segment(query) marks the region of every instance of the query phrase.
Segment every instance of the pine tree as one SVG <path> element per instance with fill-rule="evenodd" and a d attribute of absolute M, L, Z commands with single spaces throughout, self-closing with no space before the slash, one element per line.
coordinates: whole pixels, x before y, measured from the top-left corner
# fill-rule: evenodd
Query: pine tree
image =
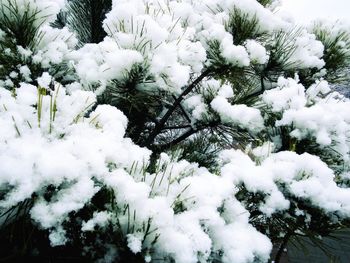
<path fill-rule="evenodd" d="M 312 29 L 300 28 L 273 13 L 277 1 L 243 1 L 215 1 L 205 4 L 192 1 L 153 1 L 69 0 L 63 8 L 58 1 L 0 0 L 0 123 L 5 127 L 0 142 L 0 149 L 9 153 L 0 156 L 0 205 L 1 239 L 6 246 L 0 252 L 0 258 L 18 261 L 31 257 L 38 261 L 57 260 L 64 254 L 72 260 L 110 262 L 226 262 L 267 262 L 271 248 L 270 242 L 279 249 L 274 259 L 278 263 L 285 245 L 300 235 L 307 236 L 315 241 L 337 229 L 349 226 L 350 212 L 345 201 L 349 199 L 350 143 L 349 100 L 329 88 L 329 84 L 346 82 L 350 59 L 350 30 L 340 23 L 330 26 L 324 23 L 315 24 Z M 18 170 L 8 168 L 17 158 L 21 158 Z M 339 193 L 335 196 L 321 196 L 335 189 Z M 20 143 L 31 148 L 23 150 L 16 148 Z M 60 159 L 55 161 L 49 154 L 57 153 Z M 235 236 L 237 229 L 247 237 Z"/>

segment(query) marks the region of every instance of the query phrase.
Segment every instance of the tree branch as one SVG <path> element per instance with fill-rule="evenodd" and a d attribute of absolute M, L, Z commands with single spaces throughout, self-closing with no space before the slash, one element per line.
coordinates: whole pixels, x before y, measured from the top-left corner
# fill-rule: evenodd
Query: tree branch
<path fill-rule="evenodd" d="M 165 124 L 169 118 L 180 104 L 184 97 L 192 91 L 196 85 L 198 85 L 205 77 L 209 75 L 210 71 L 210 70 L 207 69 L 185 89 L 175 101 L 158 123 L 156 125 L 154 129 L 146 140 L 142 146 L 146 146 L 146 147 L 151 145 L 156 137 L 162 130 Z"/>
<path fill-rule="evenodd" d="M 172 130 L 181 129 L 190 128 L 193 126 L 189 125 L 180 125 L 176 126 L 164 126 L 162 130 Z"/>
<path fill-rule="evenodd" d="M 177 144 L 183 141 L 189 137 L 190 136 L 199 131 L 199 129 L 195 129 L 191 128 L 189 129 L 177 138 L 170 142 L 162 145 L 159 145 L 155 146 L 157 152 L 161 152 L 167 149 L 172 146 Z"/>
<path fill-rule="evenodd" d="M 179 106 L 182 113 L 184 117 L 188 122 L 189 123 L 191 124 L 191 120 L 188 114 L 183 107 L 181 103 L 180 102 Z M 176 100 L 176 98 L 177 97 L 173 96 L 174 100 Z"/>
<path fill-rule="evenodd" d="M 282 255 L 286 246 L 287 246 L 288 242 L 290 238 L 294 233 L 294 231 L 289 231 L 284 237 L 281 244 L 280 244 L 279 248 L 275 257 L 275 263 L 279 263 L 282 257 Z"/>
<path fill-rule="evenodd" d="M 192 126 L 188 127 L 190 128 L 181 135 L 172 141 L 168 143 L 162 144 L 164 145 L 159 145 L 155 146 L 156 150 L 160 152 L 165 150 L 183 141 L 192 135 L 202 130 L 206 129 L 210 129 L 219 125 L 219 121 L 214 121 L 205 125 L 201 125 L 200 127 L 194 128 Z"/>
<path fill-rule="evenodd" d="M 240 98 L 240 101 L 244 101 L 243 102 L 255 97 L 262 95 L 264 93 L 265 89 L 261 89 L 257 91 L 248 95 L 247 96 L 242 98 L 241 100 Z"/>

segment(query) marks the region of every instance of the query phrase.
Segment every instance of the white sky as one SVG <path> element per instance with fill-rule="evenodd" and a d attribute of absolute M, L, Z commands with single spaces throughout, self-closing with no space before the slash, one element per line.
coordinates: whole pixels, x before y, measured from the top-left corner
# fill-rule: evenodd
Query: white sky
<path fill-rule="evenodd" d="M 350 22 L 350 0 L 282 0 L 284 3 L 282 9 L 287 10 L 295 16 L 297 21 L 304 22 L 308 22 L 315 19 L 320 17 L 334 19 L 345 19 Z"/>

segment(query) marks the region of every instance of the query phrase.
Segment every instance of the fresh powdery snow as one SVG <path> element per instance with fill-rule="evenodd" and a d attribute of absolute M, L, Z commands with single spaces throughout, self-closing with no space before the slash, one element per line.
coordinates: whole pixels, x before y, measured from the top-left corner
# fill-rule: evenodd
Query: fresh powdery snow
<path fill-rule="evenodd" d="M 293 30 L 294 25 L 282 16 L 274 14 L 274 2 L 267 9 L 254 0 L 181 0 L 177 1 L 157 0 L 115 0 L 103 23 L 107 35 L 99 44 L 90 43 L 77 48 L 78 39 L 65 27 L 59 29 L 50 27 L 50 23 L 65 3 L 57 0 L 16 0 L 21 13 L 29 3 L 31 10 L 43 10 L 38 34 L 42 36 L 34 49 L 18 47 L 19 53 L 45 70 L 37 79 L 26 64 L 21 65 L 4 81 L 0 81 L 0 212 L 16 213 L 12 208 L 31 198 L 33 203 L 29 211 L 31 219 L 41 228 L 49 231 L 49 238 L 52 246 L 64 245 L 70 241 L 65 224 L 71 220 L 72 215 L 87 207 L 94 210 L 89 219 L 77 219 L 74 223 L 82 233 L 113 230 L 119 233 L 131 253 L 141 253 L 146 262 L 174 262 L 178 263 L 217 262 L 229 263 L 268 262 L 272 248 L 272 241 L 253 225 L 247 203 L 237 196 L 243 187 L 248 195 L 260 194 L 264 196 L 256 206 L 266 220 L 275 214 L 304 215 L 308 219 L 308 211 L 296 203 L 300 200 L 330 216 L 335 222 L 350 217 L 350 189 L 345 186 L 349 177 L 350 155 L 350 100 L 330 90 L 328 82 L 321 79 L 307 87 L 300 83 L 297 75 L 293 78 L 281 77 L 266 90 L 256 95 L 258 103 L 236 103 L 239 91 L 231 83 L 214 78 L 209 74 L 202 78 L 196 93 L 185 94 L 182 106 L 188 113 L 192 128 L 200 127 L 203 122 L 216 119 L 233 129 L 246 130 L 253 136 L 267 131 L 259 146 L 222 150 L 217 157 L 218 168 L 210 170 L 168 153 L 161 153 L 154 170 L 147 170 L 153 157 L 151 150 L 135 144 L 126 134 L 128 120 L 121 110 L 111 105 L 98 105 L 97 98 L 112 81 L 123 79 L 136 65 L 143 65 L 154 84 L 137 86 L 138 89 L 178 96 L 191 82 L 214 62 L 207 57 L 210 44 L 219 41 L 217 55 L 226 67 L 242 68 L 250 66 L 259 67 L 269 62 L 270 55 L 262 39 L 250 39 L 239 45 L 235 45 L 233 35 L 226 29 L 230 10 L 237 8 L 259 20 L 259 34 Z M 296 47 L 288 62 L 289 69 L 320 69 L 324 67 L 322 43 L 306 30 L 301 30 L 296 38 L 288 40 Z M 283 146 L 283 138 L 276 135 L 276 129 L 285 129 L 293 141 L 312 143 L 313 149 L 325 153 L 320 156 L 309 153 L 298 153 L 293 150 L 293 145 Z M 101 208 L 92 207 L 91 202 L 102 189 L 108 189 L 109 201 Z M 105 243 L 106 252 L 100 262 L 114 262 L 119 252 L 114 244 Z M 53 78 L 49 69 L 63 63 L 66 73 L 61 84 Z M 0 40 L 7 34 L 0 30 Z M 46 194 L 49 188 L 52 194 L 49 199 Z M 1 5 L 12 1 L 0 0 Z M 330 159 L 336 160 L 330 164 L 326 162 Z"/>
<path fill-rule="evenodd" d="M 131 233 L 126 236 L 129 248 L 136 253 L 145 248 L 154 246 L 150 242 L 159 234 L 159 241 L 155 245 L 154 257 L 169 255 L 178 262 L 195 262 L 199 259 L 205 262 L 214 251 L 227 251 L 222 262 L 232 262 L 238 255 L 242 262 L 251 261 L 256 255 L 267 260 L 271 247 L 269 240 L 250 225 L 247 216 L 239 216 L 242 212 L 247 213 L 234 197 L 235 187 L 231 180 L 210 173 L 205 169 L 184 161 L 173 162 L 165 155 L 163 156 L 164 170 L 154 174 L 142 175 L 140 169 L 128 172 L 135 163 L 142 164 L 148 163 L 150 152 L 133 144 L 129 139 L 123 138 L 127 122 L 125 116 L 116 108 L 106 105 L 98 106 L 87 118 L 85 116 L 96 100 L 92 92 L 78 90 L 67 96 L 65 88 L 59 84 L 55 84 L 55 90 L 42 97 L 40 111 L 34 106 L 37 102 L 38 88 L 27 83 L 16 89 L 16 98 L 9 90 L 0 89 L 1 106 L 0 115 L 1 128 L 0 161 L 1 186 L 10 189 L 0 203 L 3 210 L 15 205 L 36 193 L 35 203 L 30 212 L 32 218 L 43 228 L 51 229 L 50 239 L 52 245 L 63 245 L 67 240 L 62 224 L 68 219 L 69 213 L 83 208 L 100 189 L 103 184 L 115 190 L 117 206 L 123 207 L 126 203 L 131 212 L 137 214 L 134 223 L 136 228 L 152 218 L 152 229 L 156 229 L 148 239 L 143 239 L 145 233 Z M 89 221 L 82 223 L 82 231 L 92 231 L 96 225 L 103 228 L 109 222 L 115 221 L 117 216 L 122 229 L 126 230 L 129 223 L 127 215 L 122 216 L 106 211 L 95 213 Z M 50 186 L 58 190 L 50 201 L 45 199 L 43 189 Z M 186 200 L 183 204 L 188 210 L 180 213 L 174 211 L 174 203 Z M 230 204 L 228 216 L 220 214 L 217 209 L 225 203 Z M 42 84 L 48 83 L 47 74 L 37 81 Z M 259 244 L 259 246 L 247 248 L 247 242 Z M 230 233 L 236 236 L 233 240 Z M 57 106 L 54 111 L 53 104 Z"/>

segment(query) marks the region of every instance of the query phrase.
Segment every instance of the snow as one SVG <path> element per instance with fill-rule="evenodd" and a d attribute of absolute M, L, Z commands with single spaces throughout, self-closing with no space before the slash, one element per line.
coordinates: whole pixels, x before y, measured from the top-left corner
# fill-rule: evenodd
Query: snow
<path fill-rule="evenodd" d="M 9 184 L 14 188 L 7 194 L 5 199 L 1 201 L 2 208 L 9 207 L 30 197 L 32 193 L 51 185 L 58 187 L 65 182 L 66 186 L 57 192 L 54 200 L 50 203 L 39 197 L 31 212 L 32 218 L 40 223 L 44 228 L 53 227 L 62 222 L 69 212 L 79 210 L 92 198 L 99 188 L 95 184 L 91 177 L 103 174 L 108 171 L 106 163 L 113 162 L 126 167 L 131 164 L 112 149 L 120 149 L 125 148 L 136 153 L 128 155 L 137 159 L 138 155 L 143 161 L 148 159 L 148 150 L 139 151 L 137 146 L 130 147 L 132 141 L 128 140 L 122 141 L 127 121 L 124 115 L 118 110 L 110 106 L 99 106 L 89 119 L 84 120 L 82 114 L 91 107 L 94 102 L 95 98 L 91 92 L 77 91 L 68 96 L 64 94 L 64 88 L 56 86 L 57 110 L 55 121 L 50 120 L 50 104 L 49 95 L 44 96 L 42 110 L 42 119 L 39 127 L 38 122 L 37 111 L 33 106 L 37 99 L 37 88 L 30 85 L 24 85 L 16 91 L 17 99 L 13 98 L 8 91 L 1 89 L 1 102 L 3 106 L 1 113 L 2 132 L 1 137 L 1 153 L 0 158 L 2 162 L 0 184 Z M 111 140 L 115 142 L 115 147 L 111 147 Z M 18 159 L 22 160 L 20 164 L 15 165 Z M 51 133 L 49 127 L 51 122 L 53 129 Z M 18 131 L 14 131 L 14 121 Z M 47 80 L 48 74 L 43 74 Z M 18 149 L 23 149 L 19 153 Z"/>
<path fill-rule="evenodd" d="M 33 62 L 40 65 L 44 68 L 48 68 L 52 65 L 58 64 L 68 60 L 67 57 L 72 50 L 77 44 L 78 42 L 75 36 L 65 27 L 61 29 L 53 28 L 48 25 L 44 25 L 38 30 L 40 30 L 38 34 L 42 35 L 37 44 L 34 51 L 33 56 Z"/>
<path fill-rule="evenodd" d="M 142 246 L 142 241 L 140 235 L 139 237 L 134 234 L 128 234 L 127 237 L 128 246 L 132 252 L 136 254 L 137 253 L 141 252 Z"/>
<path fill-rule="evenodd" d="M 305 97 L 305 87 L 297 82 L 296 80 L 292 79 L 287 80 L 281 77 L 280 77 L 277 84 L 277 88 L 267 91 L 263 94 L 263 98 L 264 102 L 268 104 L 274 112 L 279 112 L 284 110 L 293 109 L 299 109 L 306 106 L 307 100 Z"/>
<path fill-rule="evenodd" d="M 49 86 L 52 80 L 51 76 L 46 72 L 44 72 L 41 77 L 37 78 L 37 83 L 38 81 L 39 86 L 44 88 L 49 89 Z"/>
<path fill-rule="evenodd" d="M 217 250 L 223 249 L 221 250 L 227 251 L 222 258 L 222 262 L 226 263 L 235 262 L 253 262 L 256 255 L 260 255 L 258 257 L 262 262 L 267 261 L 269 256 L 266 252 L 267 251 L 271 250 L 272 247 L 269 241 L 265 236 L 260 233 L 255 231 L 253 227 L 249 225 L 238 223 L 233 223 L 223 227 L 217 227 L 212 230 L 214 243 L 214 248 Z M 259 244 L 256 251 L 253 252 L 248 246 L 242 244 Z M 233 239 L 229 232 L 234 232 L 235 234 Z"/>
<path fill-rule="evenodd" d="M 4 8 L 5 13 L 9 18 L 14 19 L 14 17 L 11 13 L 11 8 L 16 8 L 17 13 L 21 15 L 27 11 L 29 16 L 34 14 L 38 12 L 38 19 L 35 20 L 34 25 L 39 27 L 43 22 L 47 23 L 52 22 L 56 19 L 56 16 L 59 12 L 65 5 L 65 0 L 38 0 L 34 1 L 28 0 L 16 0 L 15 3 L 10 0 L 1 0 L 0 3 Z"/>
<path fill-rule="evenodd" d="M 246 50 L 243 46 L 238 46 L 230 44 L 233 42 L 231 38 L 226 38 L 222 40 L 221 45 L 222 52 L 221 53 L 224 58 L 233 66 L 243 67 L 244 66 L 248 66 L 250 62 L 249 57 L 249 56 Z"/>
<path fill-rule="evenodd" d="M 109 221 L 111 217 L 111 214 L 105 211 L 100 211 L 102 212 L 94 212 L 93 217 L 89 220 L 88 221 L 83 223 L 82 226 L 82 231 L 93 231 L 95 226 L 104 227 L 106 226 Z"/>
<path fill-rule="evenodd" d="M 258 109 L 247 106 L 243 104 L 231 105 L 224 97 L 217 96 L 210 104 L 213 109 L 219 114 L 222 121 L 226 123 L 239 126 L 239 127 L 248 129 L 252 131 L 257 132 L 261 130 L 264 124 L 263 119 Z"/>
<path fill-rule="evenodd" d="M 297 63 L 297 67 L 301 69 L 310 68 L 316 68 L 321 69 L 325 64 L 322 58 L 324 50 L 324 48 L 321 42 L 317 40 L 315 35 L 309 33 L 304 29 L 299 33 L 298 31 L 298 35 L 294 40 L 295 50 L 289 60 L 290 63 Z"/>
<path fill-rule="evenodd" d="M 24 65 L 19 68 L 19 72 L 25 81 L 29 81 L 27 82 L 31 81 L 31 72 L 28 66 L 26 65 Z"/>
<path fill-rule="evenodd" d="M 120 79 L 130 70 L 134 64 L 140 63 L 144 60 L 142 56 L 138 51 L 127 49 L 120 49 L 116 42 L 109 38 L 105 38 L 104 41 L 98 44 L 87 44 L 80 49 L 69 54 L 68 58 L 74 61 L 73 65 L 83 85 L 87 86 L 101 82 L 101 86 L 112 79 Z"/>
<path fill-rule="evenodd" d="M 285 152 L 271 153 L 260 165 L 256 165 L 250 158 L 240 151 L 230 151 L 224 152 L 222 157 L 226 164 L 222 168 L 221 172 L 224 177 L 229 177 L 236 185 L 243 183 L 247 190 L 254 193 L 259 191 L 265 193 L 269 196 L 261 206 L 260 210 L 266 214 L 270 215 L 277 211 L 283 210 L 289 208 L 289 202 L 285 196 L 291 194 L 299 198 L 309 200 L 311 204 L 328 212 L 336 213 L 341 216 L 348 215 L 350 211 L 347 203 L 349 198 L 350 190 L 339 188 L 334 181 L 334 172 L 324 163 L 317 157 L 306 153 L 299 155 L 293 152 Z M 289 186 L 283 191 L 277 187 L 277 183 L 285 183 Z"/>
<path fill-rule="evenodd" d="M 343 102 L 339 103 L 339 94 L 330 92 L 330 88 L 326 81 L 320 81 L 314 84 L 306 91 L 304 87 L 294 79 L 288 79 L 280 78 L 278 82 L 278 87 L 274 89 L 265 92 L 262 97 L 265 103 L 275 112 L 281 113 L 282 117 L 276 121 L 276 126 L 293 126 L 293 130 L 291 131 L 290 135 L 300 140 L 313 137 L 320 146 L 329 146 L 332 144 L 333 149 L 340 153 L 341 159 L 348 161 L 349 157 L 350 147 L 349 143 L 346 139 L 350 131 L 348 110 L 349 108 L 349 99 L 342 98 Z"/>
<path fill-rule="evenodd" d="M 264 240 L 264 247 L 245 249 L 241 262 L 245 259 L 251 259 L 255 254 L 267 258 L 271 247 L 269 240 L 249 225 L 247 217 L 241 218 L 237 227 L 233 218 L 227 226 L 217 210 L 226 200 L 230 200 L 234 207 L 238 205 L 234 198 L 235 187 L 226 179 L 212 174 L 205 169 L 184 161 L 171 161 L 169 157 L 163 154 L 164 171 L 159 171 L 164 177 L 154 174 L 147 174 L 144 182 L 138 174 L 142 172 L 137 169 L 133 175 L 126 172 L 136 161 L 140 163 L 147 162 L 150 154 L 147 149 L 141 149 L 124 136 L 127 120 L 120 111 L 110 105 L 99 105 L 87 119 L 82 113 L 90 108 L 94 99 L 92 92 L 82 91 L 73 91 L 71 95 L 65 94 L 65 89 L 56 85 L 53 95 L 44 95 L 43 101 L 41 125 L 38 125 L 37 109 L 33 107 L 37 97 L 37 89 L 34 85 L 24 85 L 16 90 L 17 98 L 12 97 L 9 91 L 1 89 L 1 103 L 6 105 L 6 111 L 3 107 L 0 112 L 2 125 L 1 133 L 0 158 L 2 164 L 0 182 L 9 185 L 13 188 L 0 203 L 3 210 L 30 197 L 33 192 L 39 194 L 30 212 L 31 217 L 43 228 L 50 229 L 51 233 L 49 237 L 52 245 L 61 245 L 68 241 L 62 225 L 68 218 L 68 213 L 82 209 L 101 188 L 96 180 L 114 189 L 117 206 L 122 207 L 127 204 L 130 213 L 136 213 L 133 225 L 141 225 L 151 219 L 151 228 L 157 230 L 150 236 L 159 234 L 159 240 L 156 244 L 158 255 L 169 255 L 178 262 L 196 262 L 199 254 L 202 260 L 208 259 L 213 241 L 218 240 L 219 244 L 226 244 L 230 234 L 220 239 L 219 228 L 228 233 L 248 229 L 254 239 Z M 103 227 L 116 216 L 107 211 L 95 212 L 91 219 L 82 223 L 82 231 L 93 231 L 95 226 Z M 137 232 L 126 235 L 129 248 L 135 253 L 139 252 L 143 246 L 151 246 L 151 238 L 141 243 L 144 232 Z M 57 112 L 52 131 L 49 130 L 49 96 L 57 97 Z M 217 249 L 224 249 L 225 258 L 231 258 L 245 246 L 242 242 L 242 246 L 232 245 L 228 246 L 218 245 Z M 56 189 L 53 196 L 47 201 L 41 193 L 50 185 Z M 117 217 L 125 232 L 130 222 L 127 215 Z M 189 210 L 175 213 L 173 205 L 180 201 Z M 47 86 L 51 77 L 46 73 L 39 79 L 43 86 Z M 20 134 L 16 133 L 11 116 L 14 116 Z M 107 166 L 112 162 L 115 168 L 111 170 Z M 18 151 L 19 144 L 23 150 Z"/>
<path fill-rule="evenodd" d="M 169 89 L 169 86 L 174 88 L 174 92 L 179 93 L 181 87 L 186 85 L 190 77 L 190 66 L 181 65 L 178 61 L 177 47 L 173 44 L 168 44 L 162 43 L 157 49 L 157 53 L 155 53 L 151 61 L 151 66 L 150 70 L 153 75 L 158 76 L 167 76 L 168 83 L 161 78 L 157 79 L 157 84 L 158 84 L 165 89 Z"/>
<path fill-rule="evenodd" d="M 267 262 L 272 248 L 271 240 L 254 227 L 246 200 L 239 200 L 238 193 L 243 188 L 250 194 L 260 194 L 264 197 L 255 204 L 263 218 L 272 218 L 277 213 L 292 217 L 303 216 L 306 225 L 312 221 L 307 209 L 317 209 L 335 221 L 350 218 L 350 190 L 345 183 L 349 176 L 350 154 L 350 101 L 329 88 L 329 84 L 321 78 L 308 87 L 301 84 L 297 75 L 293 78 L 279 77 L 276 83 L 271 79 L 271 88 L 256 98 L 258 102 L 247 105 L 234 103 L 240 91 L 234 84 L 217 76 L 207 75 L 180 103 L 189 114 L 191 129 L 214 120 L 222 126 L 246 131 L 257 139 L 239 150 L 226 145 L 217 157 L 218 166 L 214 172 L 167 153 L 160 153 L 154 172 L 147 171 L 152 151 L 137 145 L 127 136 L 128 118 L 115 106 L 97 104 L 97 97 L 116 81 L 124 80 L 135 66 L 141 66 L 153 82 L 144 89 L 170 97 L 178 96 L 205 70 L 213 66 L 207 56 L 212 42 L 219 43 L 218 55 L 225 67 L 248 69 L 263 69 L 270 57 L 269 45 L 275 43 L 258 39 L 248 39 L 241 45 L 235 45 L 233 36 L 226 27 L 230 11 L 236 8 L 258 19 L 260 33 L 273 34 L 281 30 L 286 33 L 287 42 L 295 47 L 288 61 L 290 71 L 317 69 L 324 73 L 324 46 L 305 28 L 297 34 L 290 33 L 294 25 L 287 17 L 274 13 L 278 0 L 267 9 L 254 0 L 205 0 L 201 1 L 131 0 L 116 0 L 103 23 L 107 35 L 100 43 L 77 46 L 77 38 L 67 28 L 55 29 L 49 24 L 64 5 L 64 1 L 42 1 L 16 0 L 22 13 L 27 2 L 31 12 L 37 8 L 45 15 L 37 21 L 43 24 L 39 28 L 40 39 L 33 48 L 15 47 L 21 60 L 0 83 L 0 192 L 3 197 L 0 201 L 0 212 L 5 212 L 28 199 L 34 200 L 29 212 L 31 218 L 39 227 L 48 231 L 51 246 L 60 246 L 70 242 L 65 225 L 70 222 L 72 215 L 87 207 L 92 210 L 90 216 L 73 222 L 81 232 L 110 231 L 109 225 L 118 233 L 133 254 L 142 253 L 146 262 L 161 258 L 166 262 L 189 263 L 217 261 L 224 262 Z M 118 258 L 118 248 L 111 244 L 105 243 L 106 253 L 100 262 L 112 262 Z M 92 199 L 101 191 L 106 191 L 111 197 L 101 209 L 91 206 Z M 308 139 L 319 156 L 308 153 L 296 153 L 294 147 Z M 66 80 L 58 83 L 50 69 L 63 66 Z M 341 32 L 345 27 L 328 25 L 330 31 Z M 289 149 L 282 149 L 284 136 L 289 140 Z M 296 199 L 308 205 L 305 209 L 298 207 Z M 280 128 L 286 131 L 283 137 L 275 131 Z M 6 32 L 0 31 L 0 39 L 6 38 Z M 41 74 L 32 69 L 29 59 Z M 339 43 L 339 48 L 346 49 L 345 43 Z M 9 48 L 3 54 L 13 55 Z M 9 0 L 1 0 L 0 4 L 8 4 Z"/>
<path fill-rule="evenodd" d="M 259 64 L 264 64 L 268 61 L 269 57 L 265 48 L 261 44 L 256 41 L 252 40 L 248 40 L 246 44 L 247 52 L 249 53 L 250 59 L 253 62 Z"/>

